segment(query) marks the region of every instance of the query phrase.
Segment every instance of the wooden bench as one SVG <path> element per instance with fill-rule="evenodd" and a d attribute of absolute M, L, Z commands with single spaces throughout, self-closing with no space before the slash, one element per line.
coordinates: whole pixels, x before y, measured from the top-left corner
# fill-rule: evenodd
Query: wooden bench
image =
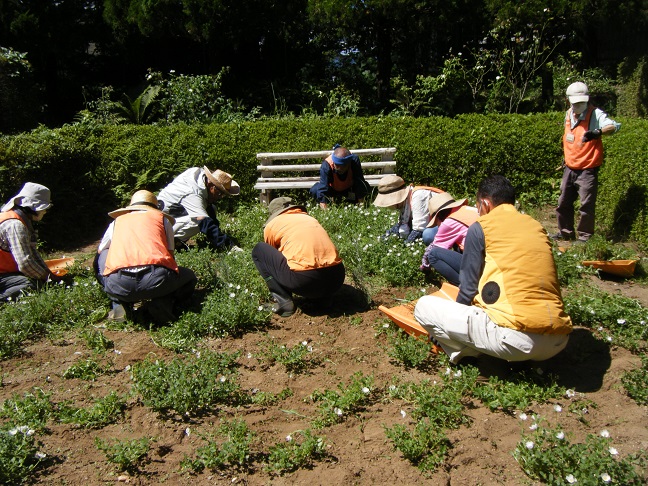
<path fill-rule="evenodd" d="M 258 153 L 257 158 L 261 165 L 257 165 L 257 170 L 261 174 L 253 188 L 260 190 L 260 201 L 267 205 L 271 199 L 271 191 L 282 189 L 310 189 L 319 179 L 319 171 L 323 160 L 331 154 L 331 150 L 323 151 L 274 153 Z M 361 161 L 365 180 L 371 186 L 377 186 L 380 179 L 386 174 L 395 173 L 396 162 L 394 156 L 396 148 L 380 148 L 351 150 L 352 153 L 362 158 L 364 157 L 375 159 L 379 157 L 379 161 Z M 307 159 L 316 160 L 316 163 L 290 164 L 280 163 L 289 160 L 300 160 Z M 289 176 L 285 174 L 293 172 L 299 173 L 312 172 L 318 172 L 313 176 Z"/>

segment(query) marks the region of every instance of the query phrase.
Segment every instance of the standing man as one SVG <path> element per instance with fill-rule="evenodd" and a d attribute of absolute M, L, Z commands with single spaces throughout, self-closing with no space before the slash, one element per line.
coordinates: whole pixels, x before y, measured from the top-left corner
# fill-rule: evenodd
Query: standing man
<path fill-rule="evenodd" d="M 416 319 L 428 331 L 432 341 L 440 346 L 449 355 L 451 363 L 458 363 L 463 357 L 484 354 L 510 361 L 545 360 L 554 356 L 565 347 L 572 329 L 571 318 L 565 313 L 550 241 L 541 225 L 529 216 L 519 213 L 515 208 L 515 190 L 504 176 L 491 176 L 481 181 L 477 194 L 477 205 L 480 218 L 468 229 L 459 277 L 460 283 L 459 293 L 455 302 L 432 296 L 424 296 L 418 300 L 414 313 Z"/>
<path fill-rule="evenodd" d="M 264 279 L 276 303 L 272 311 L 285 318 L 294 313 L 295 307 L 292 297 L 293 293 L 309 298 L 319 299 L 330 296 L 342 286 L 345 278 L 345 269 L 337 249 L 324 229 L 316 219 L 308 215 L 304 206 L 294 205 L 290 197 L 281 197 L 272 200 L 268 206 L 269 216 L 264 229 L 264 242 L 259 243 L 252 249 L 252 257 L 259 272 Z"/>
<path fill-rule="evenodd" d="M 47 211 L 52 206 L 50 190 L 43 185 L 27 182 L 18 193 L 3 206 L 0 213 L 0 302 L 18 298 L 23 292 L 34 288 L 48 281 L 59 281 L 60 278 L 52 274 L 36 249 L 37 243 L 36 233 L 33 227 L 33 223 L 41 220 Z"/>
<path fill-rule="evenodd" d="M 162 205 L 163 211 L 174 218 L 175 222 L 173 227 L 175 238 L 183 242 L 194 236 L 199 232 L 204 233 L 211 244 L 217 249 L 228 249 L 236 246 L 232 238 L 221 230 L 212 205 L 224 197 L 237 196 L 240 192 L 240 186 L 233 180 L 231 175 L 220 170 L 211 171 L 206 167 L 200 168 L 194 167 L 188 169 L 178 176 L 158 194 L 158 198 Z"/>
<path fill-rule="evenodd" d="M 350 202 L 361 203 L 370 189 L 364 178 L 362 167 L 358 156 L 353 154 L 346 148 L 336 144 L 331 155 L 324 160 L 320 168 L 320 180 L 311 187 L 310 193 L 320 205 L 321 208 L 326 209 L 331 200 L 343 198 Z"/>
<path fill-rule="evenodd" d="M 113 211 L 109 215 L 116 219 L 108 227 L 99 245 L 97 263 L 98 279 L 113 302 L 113 309 L 109 314 L 109 319 L 122 320 L 125 316 L 123 303 L 129 304 L 144 300 L 152 300 L 146 308 L 155 322 L 164 323 L 174 319 L 173 308 L 175 302 L 184 300 L 190 297 L 197 282 L 194 272 L 187 268 L 177 266 L 174 256 L 173 218 L 163 213 L 158 208 L 158 202 L 154 194 L 144 189 L 133 194 L 129 206 Z"/>
<path fill-rule="evenodd" d="M 551 237 L 557 240 L 572 240 L 577 238 L 579 243 L 585 242 L 594 234 L 595 214 L 599 168 L 603 162 L 603 145 L 601 140 L 602 134 L 612 134 L 619 130 L 620 124 L 609 118 L 606 113 L 590 104 L 588 87 L 583 82 L 575 82 L 568 87 L 566 93 L 571 106 L 565 115 L 563 143 L 565 168 L 561 184 L 561 193 L 556 211 L 559 231 Z M 580 200 L 580 218 L 576 234 L 574 230 L 574 205 L 577 195 Z"/>

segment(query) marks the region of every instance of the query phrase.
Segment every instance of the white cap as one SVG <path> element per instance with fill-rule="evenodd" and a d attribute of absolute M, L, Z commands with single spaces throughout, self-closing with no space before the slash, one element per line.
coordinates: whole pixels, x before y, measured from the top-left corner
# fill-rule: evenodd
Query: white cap
<path fill-rule="evenodd" d="M 588 88 L 586 84 L 582 82 L 577 82 L 570 84 L 566 91 L 566 94 L 571 104 L 589 101 L 589 92 Z"/>

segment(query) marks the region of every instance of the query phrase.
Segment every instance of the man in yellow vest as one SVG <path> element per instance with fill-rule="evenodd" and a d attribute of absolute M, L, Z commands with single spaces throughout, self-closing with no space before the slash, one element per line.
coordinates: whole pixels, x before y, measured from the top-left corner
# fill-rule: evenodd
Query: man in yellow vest
<path fill-rule="evenodd" d="M 605 134 L 612 134 L 619 130 L 620 124 L 609 118 L 606 113 L 590 104 L 588 87 L 583 82 L 575 82 L 568 87 L 566 93 L 571 105 L 565 116 L 563 142 L 565 168 L 561 184 L 561 193 L 556 211 L 559 231 L 551 237 L 557 240 L 572 240 L 578 237 L 578 242 L 585 242 L 594 234 L 595 212 L 599 169 L 603 161 L 603 145 L 600 137 Z M 580 200 L 580 218 L 577 229 L 578 235 L 574 230 L 574 204 L 578 196 Z"/>
<path fill-rule="evenodd" d="M 99 245 L 97 263 L 98 279 L 113 302 L 113 309 L 109 315 L 109 319 L 122 320 L 126 317 L 123 305 L 146 300 L 152 301 L 145 308 L 155 322 L 164 323 L 174 319 L 173 306 L 175 302 L 184 300 L 190 297 L 197 282 L 194 272 L 187 268 L 178 267 L 173 254 L 174 246 L 173 218 L 158 209 L 158 202 L 154 194 L 142 189 L 133 195 L 129 206 L 113 211 L 109 215 L 116 219 L 109 226 Z"/>
<path fill-rule="evenodd" d="M 571 319 L 565 312 L 550 241 L 542 226 L 530 216 L 519 213 L 515 207 L 515 189 L 504 176 L 491 176 L 481 181 L 477 194 L 479 218 L 468 230 L 461 267 L 459 294 L 455 302 L 432 296 L 424 296 L 416 303 L 414 316 L 429 333 L 432 340 L 448 354 L 452 363 L 458 363 L 463 357 L 484 354 L 510 361 L 539 360 L 549 359 L 565 348 L 572 329 Z"/>
<path fill-rule="evenodd" d="M 15 300 L 24 292 L 34 288 L 40 283 L 61 280 L 56 275 L 52 274 L 36 249 L 37 241 L 33 223 L 41 220 L 52 205 L 50 190 L 43 185 L 26 182 L 19 193 L 12 198 L 2 207 L 0 215 L 0 302 L 8 300 Z"/>
<path fill-rule="evenodd" d="M 264 242 L 259 243 L 252 249 L 252 258 L 260 274 L 264 279 L 276 303 L 272 310 L 284 318 L 294 314 L 295 306 L 292 297 L 293 293 L 312 299 L 320 299 L 333 295 L 342 285 L 345 278 L 345 269 L 337 249 L 325 230 L 316 219 L 308 215 L 304 206 L 293 204 L 292 198 L 286 197 L 272 199 L 268 207 L 269 216 L 264 229 Z"/>
<path fill-rule="evenodd" d="M 310 188 L 310 193 L 320 205 L 321 208 L 326 209 L 331 201 L 338 199 L 344 199 L 350 202 L 361 203 L 369 190 L 369 186 L 365 180 L 361 164 L 358 156 L 353 154 L 346 148 L 336 144 L 331 155 L 324 160 L 320 168 L 320 180 Z"/>

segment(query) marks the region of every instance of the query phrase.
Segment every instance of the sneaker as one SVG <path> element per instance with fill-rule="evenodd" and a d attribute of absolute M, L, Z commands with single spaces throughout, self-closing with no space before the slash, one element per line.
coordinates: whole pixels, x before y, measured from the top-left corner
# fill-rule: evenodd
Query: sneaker
<path fill-rule="evenodd" d="M 276 302 L 272 307 L 272 311 L 282 317 L 288 317 L 294 314 L 295 310 L 295 306 L 293 300 L 289 298 L 286 298 L 275 293 L 271 293 L 273 297 Z"/>
<path fill-rule="evenodd" d="M 549 235 L 552 240 L 564 241 L 573 239 L 573 237 L 563 233 L 559 231 L 559 232 Z"/>
<path fill-rule="evenodd" d="M 126 312 L 124 306 L 116 303 L 112 305 L 112 310 L 108 314 L 107 319 L 116 322 L 124 322 L 126 319 Z"/>

